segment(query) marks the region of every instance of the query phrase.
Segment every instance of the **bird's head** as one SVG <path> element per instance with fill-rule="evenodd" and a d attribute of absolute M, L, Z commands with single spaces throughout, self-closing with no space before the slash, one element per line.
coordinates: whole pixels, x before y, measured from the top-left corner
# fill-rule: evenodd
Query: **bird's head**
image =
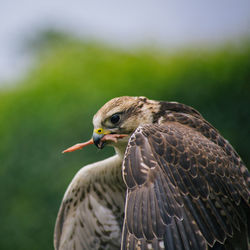
<path fill-rule="evenodd" d="M 93 120 L 94 129 L 93 136 L 88 142 L 84 143 L 80 143 L 62 152 L 69 152 L 77 150 L 82 148 L 87 145 L 91 144 L 95 144 L 100 149 L 107 145 L 113 146 L 116 150 L 125 152 L 124 151 L 131 135 L 139 125 L 148 124 L 153 123 L 153 114 L 159 110 L 159 107 L 157 106 L 158 102 L 149 100 L 145 97 L 133 97 L 125 96 L 112 99 L 108 102 L 94 115 Z"/>

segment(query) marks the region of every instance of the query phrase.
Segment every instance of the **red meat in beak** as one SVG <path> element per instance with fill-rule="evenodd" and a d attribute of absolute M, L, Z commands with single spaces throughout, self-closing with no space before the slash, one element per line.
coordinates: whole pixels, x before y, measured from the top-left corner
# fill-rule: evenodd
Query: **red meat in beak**
<path fill-rule="evenodd" d="M 107 141 L 111 141 L 116 143 L 118 139 L 124 138 L 125 137 L 129 135 L 123 134 L 104 134 L 106 135 L 97 136 L 99 137 L 94 136 L 88 141 L 83 143 L 79 143 L 72 146 L 62 152 L 63 153 L 72 152 L 81 149 L 86 146 L 88 145 L 95 144 L 98 148 L 102 148 L 104 143 Z"/>

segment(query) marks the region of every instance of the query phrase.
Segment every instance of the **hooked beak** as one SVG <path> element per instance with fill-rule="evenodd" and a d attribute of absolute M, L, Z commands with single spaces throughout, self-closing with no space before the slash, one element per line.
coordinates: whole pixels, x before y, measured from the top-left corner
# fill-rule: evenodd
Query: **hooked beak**
<path fill-rule="evenodd" d="M 125 134 L 112 134 L 109 130 L 105 130 L 101 128 L 94 130 L 93 136 L 89 141 L 82 143 L 75 144 L 75 145 L 63 151 L 62 153 L 72 152 L 82 148 L 88 145 L 94 144 L 100 149 L 102 149 L 107 141 L 111 141 L 115 143 L 117 142 L 117 139 L 120 139 L 125 137 L 129 135 Z"/>
<path fill-rule="evenodd" d="M 104 147 L 105 141 L 102 141 L 102 138 L 106 135 L 104 134 L 98 134 L 94 132 L 93 134 L 93 138 L 92 136 L 94 144 L 98 147 L 96 148 L 102 149 Z"/>

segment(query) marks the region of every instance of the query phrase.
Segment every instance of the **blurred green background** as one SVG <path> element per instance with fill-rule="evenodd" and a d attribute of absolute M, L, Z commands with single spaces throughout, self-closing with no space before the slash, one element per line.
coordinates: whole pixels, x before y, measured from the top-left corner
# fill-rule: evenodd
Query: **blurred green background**
<path fill-rule="evenodd" d="M 190 105 L 199 110 L 208 121 L 212 123 L 233 146 L 241 156 L 248 166 L 250 161 L 249 149 L 250 133 L 250 48 L 249 38 L 244 40 L 236 46 L 226 45 L 211 49 L 198 48 L 182 50 L 174 53 L 148 48 L 128 50 L 115 48 L 106 45 L 78 40 L 64 35 L 48 34 L 33 46 L 37 61 L 25 78 L 10 87 L 0 89 L 0 195 L 1 199 L 0 214 L 1 221 L 0 234 L 0 249 L 52 249 L 54 223 L 60 203 L 67 186 L 80 167 L 97 160 L 102 159 L 113 153 L 111 149 L 106 148 L 101 151 L 92 146 L 80 151 L 62 155 L 61 151 L 75 143 L 90 139 L 92 132 L 92 117 L 99 108 L 107 101 L 114 97 L 126 95 L 135 96 L 146 96 L 150 99 L 176 101 Z"/>

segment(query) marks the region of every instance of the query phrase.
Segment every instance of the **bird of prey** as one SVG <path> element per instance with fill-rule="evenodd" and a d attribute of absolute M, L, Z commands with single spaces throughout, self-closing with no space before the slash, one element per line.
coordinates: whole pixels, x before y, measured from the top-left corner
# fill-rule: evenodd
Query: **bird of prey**
<path fill-rule="evenodd" d="M 214 249 L 249 249 L 248 235 L 249 219 L 249 189 L 250 175 L 244 163 L 228 141 L 224 139 L 214 127 L 204 119 L 200 113 L 190 106 L 174 102 L 167 102 L 150 100 L 144 97 L 131 97 L 125 96 L 112 99 L 103 106 L 96 114 L 93 119 L 94 130 L 92 139 L 85 143 L 80 143 L 64 151 L 73 151 L 93 143 L 100 149 L 108 145 L 114 147 L 116 154 L 107 159 L 85 166 L 75 175 L 64 196 L 57 218 L 54 236 L 54 246 L 56 250 L 83 249 L 179 249 L 191 250 Z"/>

